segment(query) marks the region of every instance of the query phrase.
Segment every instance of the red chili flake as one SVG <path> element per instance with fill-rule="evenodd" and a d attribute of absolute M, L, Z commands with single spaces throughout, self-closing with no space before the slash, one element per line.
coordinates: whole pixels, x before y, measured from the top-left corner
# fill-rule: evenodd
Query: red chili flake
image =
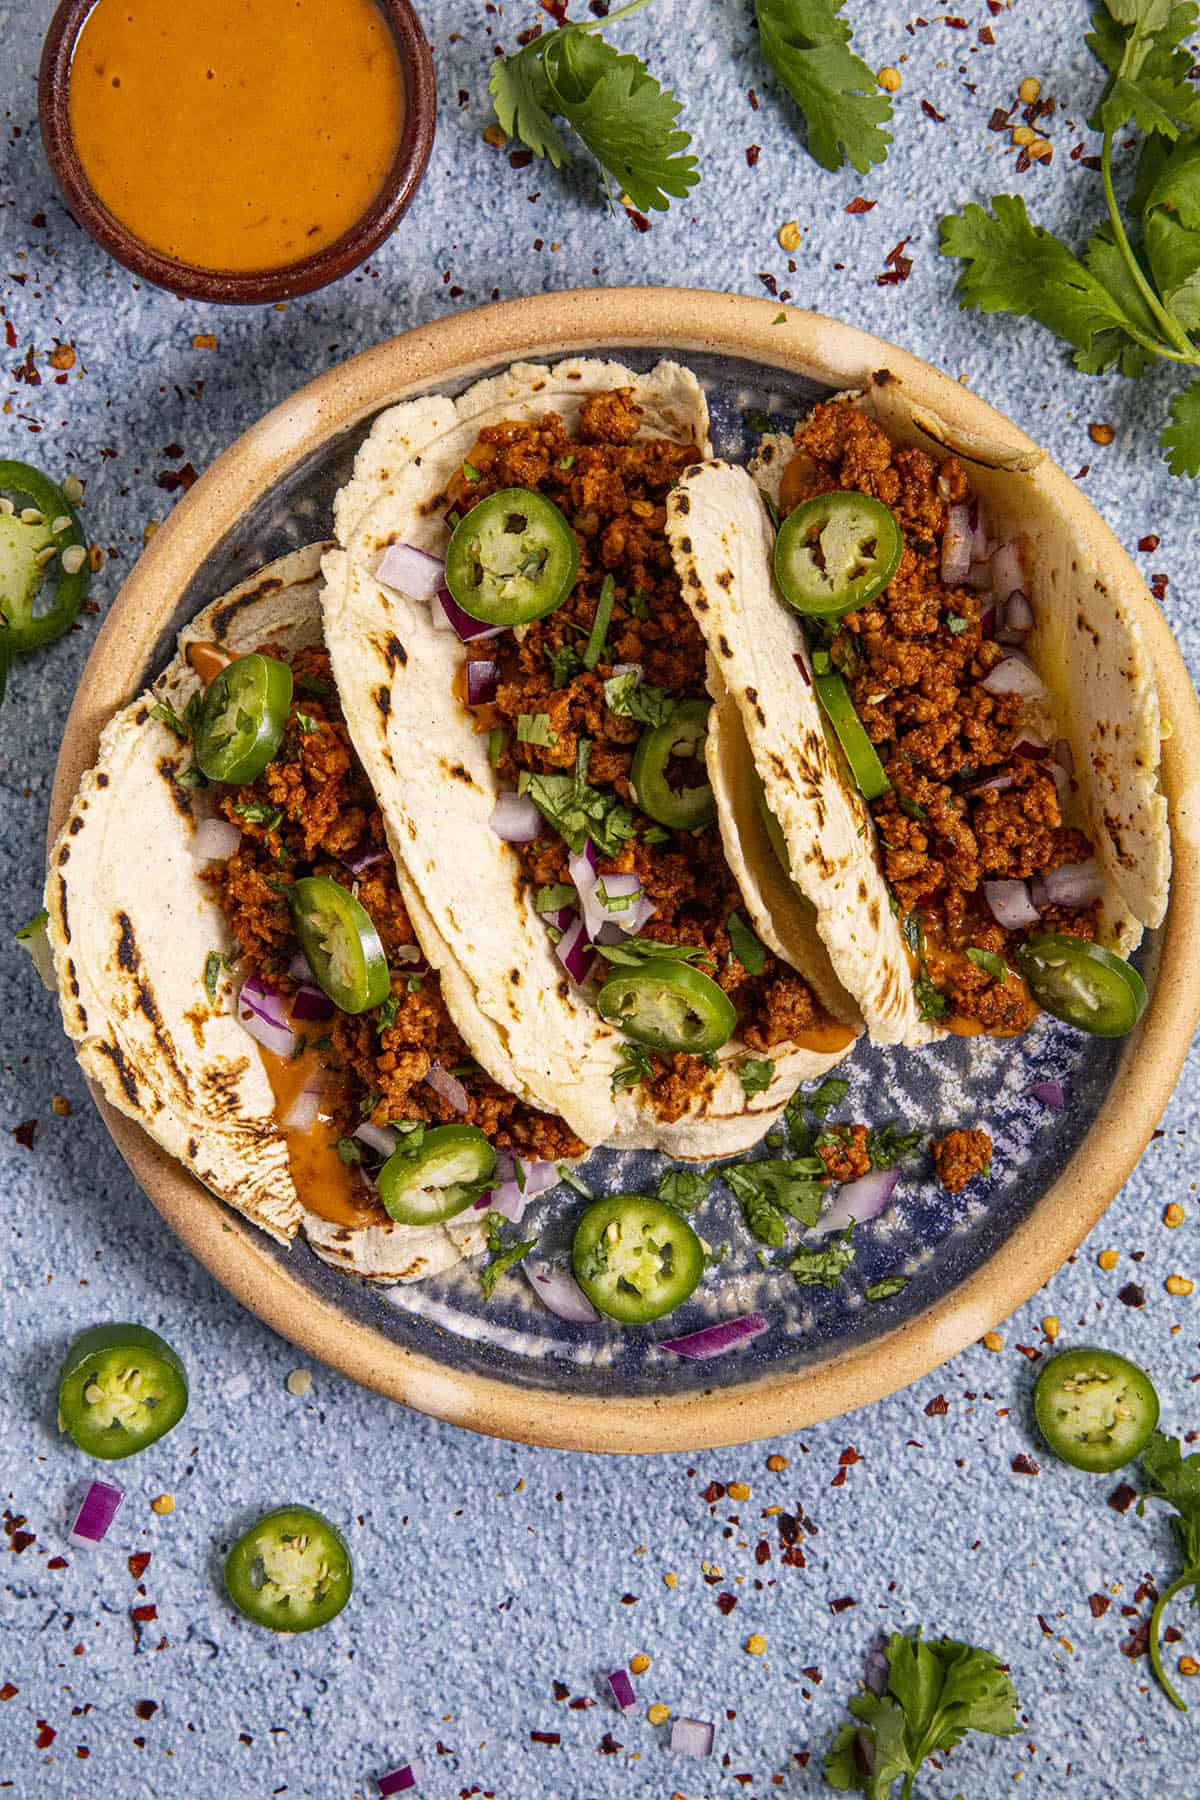
<path fill-rule="evenodd" d="M 756 144 L 751 144 L 745 148 L 745 156 L 748 168 L 753 168 L 757 166 L 761 152 L 761 147 Z"/>
<path fill-rule="evenodd" d="M 17 1143 L 32 1153 L 39 1121 L 32 1119 L 23 1122 L 13 1129 L 13 1135 Z"/>
<path fill-rule="evenodd" d="M 469 103 L 470 95 L 469 90 L 461 88 L 458 91 L 458 103 L 461 108 Z"/>
<path fill-rule="evenodd" d="M 1086 155 L 1081 158 L 1081 166 L 1095 172 L 1102 172 L 1103 166 L 1101 157 L 1096 155 Z"/>
<path fill-rule="evenodd" d="M 1013 107 L 1007 110 L 997 107 L 993 111 L 989 120 L 989 128 L 994 131 L 1008 131 Z"/>
<path fill-rule="evenodd" d="M 1168 577 L 1166 573 L 1160 572 L 1152 575 L 1150 583 L 1151 591 L 1155 598 L 1160 602 L 1165 599 L 1168 582 Z"/>
<path fill-rule="evenodd" d="M 560 1702 L 565 1701 L 569 1698 L 570 1690 L 567 1685 L 555 1679 L 552 1685 L 554 1699 Z"/>
<path fill-rule="evenodd" d="M 160 1704 L 150 1699 L 142 1699 L 135 1702 L 133 1709 L 137 1717 L 144 1721 L 149 1721 L 158 1709 Z"/>
<path fill-rule="evenodd" d="M 788 1546 L 782 1554 L 781 1561 L 788 1566 L 803 1568 L 807 1566 L 804 1552 L 799 1544 Z"/>
<path fill-rule="evenodd" d="M 40 1719 L 36 1721 L 39 1730 L 35 1741 L 37 1749 L 48 1749 L 55 1739 L 56 1731 L 44 1720 Z"/>
<path fill-rule="evenodd" d="M 618 1753 L 622 1750 L 623 1745 L 613 1737 L 611 1732 L 605 1732 L 599 1746 L 599 1753 L 610 1755 Z"/>
<path fill-rule="evenodd" d="M 1147 534 L 1139 539 L 1137 546 L 1139 551 L 1148 553 L 1158 549 L 1161 539 L 1157 534 Z"/>
<path fill-rule="evenodd" d="M 714 1505 L 726 1495 L 726 1487 L 718 1481 L 712 1481 L 703 1492 L 702 1498 L 709 1504 Z"/>
<path fill-rule="evenodd" d="M 738 1604 L 737 1596 L 728 1592 L 723 1592 L 716 1597 L 716 1604 L 722 1615 L 729 1616 Z"/>
<path fill-rule="evenodd" d="M 76 1747 L 75 1753 L 78 1760 L 88 1760 L 90 1757 L 90 1749 L 86 1746 L 81 1745 Z"/>
<path fill-rule="evenodd" d="M 753 87 L 748 90 L 748 100 L 752 110 L 759 111 L 759 100 L 755 89 Z"/>
<path fill-rule="evenodd" d="M 5 332 L 6 344 L 9 349 L 16 349 L 18 341 L 14 325 L 11 320 L 6 320 L 5 325 Z"/>
<path fill-rule="evenodd" d="M 921 99 L 921 108 L 927 117 L 936 122 L 945 122 L 945 116 L 936 109 L 931 102 L 926 99 Z"/>
<path fill-rule="evenodd" d="M 849 1446 L 839 1455 L 839 1465 L 845 1467 L 853 1466 L 862 1460 L 853 1446 Z"/>
<path fill-rule="evenodd" d="M 523 48 L 538 39 L 542 33 L 542 26 L 539 22 L 517 34 L 517 42 Z"/>
<path fill-rule="evenodd" d="M 56 1570 L 69 1568 L 69 1563 L 67 1559 L 61 1556 L 56 1556 L 48 1560 L 47 1565 L 47 1570 Z"/>
<path fill-rule="evenodd" d="M 141 1579 L 149 1565 L 151 1558 L 151 1552 L 141 1552 L 131 1554 L 128 1559 L 129 1572 L 135 1581 Z"/>
<path fill-rule="evenodd" d="M 1030 1476 L 1037 1476 L 1040 1472 L 1040 1465 L 1025 1453 L 1020 1453 L 1012 1458 L 1011 1465 L 1013 1472 Z"/>
<path fill-rule="evenodd" d="M 846 1481 L 846 1469 L 844 1466 L 838 1468 L 832 1480 L 830 1485 L 835 1488 L 844 1486 Z"/>
<path fill-rule="evenodd" d="M 923 1410 L 926 1416 L 931 1418 L 948 1415 L 949 1407 L 948 1403 L 943 1395 L 939 1394 L 930 1400 Z"/>
<path fill-rule="evenodd" d="M 1102 1618 L 1111 1606 L 1111 1598 L 1107 1595 L 1096 1592 L 1089 1596 L 1089 1605 L 1093 1618 Z"/>
<path fill-rule="evenodd" d="M 805 685 L 811 687 L 811 679 L 807 665 L 804 656 L 800 653 L 793 653 L 793 659 L 796 665 L 805 681 Z"/>
<path fill-rule="evenodd" d="M 1123 1654 L 1131 1660 L 1135 1660 L 1139 1657 L 1148 1654 L 1149 1626 L 1148 1621 L 1143 1621 L 1135 1629 L 1127 1639 L 1120 1646 Z"/>
<path fill-rule="evenodd" d="M 980 28 L 978 35 L 979 42 L 987 46 L 993 46 L 996 42 L 991 26 L 985 25 Z"/>
<path fill-rule="evenodd" d="M 861 215 L 869 212 L 877 205 L 877 201 L 867 199 L 862 196 L 855 196 L 852 200 L 844 209 L 847 214 L 854 215 Z"/>
<path fill-rule="evenodd" d="M 988 9 L 993 17 L 998 16 L 1004 9 L 1004 0 L 987 0 Z"/>
<path fill-rule="evenodd" d="M 1117 1296 L 1120 1301 L 1127 1306 L 1135 1309 L 1143 1307 L 1145 1303 L 1145 1291 L 1140 1285 L 1130 1282 L 1120 1289 Z"/>
<path fill-rule="evenodd" d="M 1015 165 L 1015 169 L 1018 174 L 1024 174 L 1032 165 L 1033 160 L 1029 154 L 1028 149 L 1023 146 L 1020 150 Z"/>
<path fill-rule="evenodd" d="M 0 1702 L 6 1702 L 17 1696 L 20 1690 L 17 1686 L 10 1681 L 5 1681 L 0 1688 Z"/>
<path fill-rule="evenodd" d="M 24 361 L 13 368 L 12 372 L 15 379 L 33 387 L 41 386 L 42 378 L 34 359 L 34 346 L 30 343 Z"/>
<path fill-rule="evenodd" d="M 540 5 L 554 20 L 559 27 L 563 27 L 568 23 L 567 14 L 567 8 L 568 0 L 540 0 Z"/>
<path fill-rule="evenodd" d="M 519 150 L 510 153 L 509 158 L 510 166 L 517 171 L 529 167 L 533 160 L 533 153 L 528 150 Z"/>
<path fill-rule="evenodd" d="M 587 1710 L 597 1705 L 596 1697 L 584 1695 L 576 1698 L 570 1701 L 569 1705 L 571 1710 Z"/>
<path fill-rule="evenodd" d="M 886 272 L 876 276 L 876 285 L 887 286 L 900 284 L 908 279 L 913 265 L 913 259 L 904 255 L 905 246 L 912 240 L 910 235 L 901 240 L 884 258 Z"/>
<path fill-rule="evenodd" d="M 1017 1344 L 1015 1348 L 1030 1361 L 1035 1361 L 1040 1360 L 1043 1352 L 1035 1347 L 1026 1345 Z"/>
<path fill-rule="evenodd" d="M 1146 1580 L 1139 1584 L 1134 1594 L 1134 1602 L 1140 1604 L 1147 1602 L 1153 1604 L 1157 1603 L 1159 1596 L 1158 1590 L 1152 1581 Z"/>
<path fill-rule="evenodd" d="M 638 1603 L 638 1597 L 628 1593 L 621 1596 L 621 1604 L 628 1606 L 634 1605 Z"/>
<path fill-rule="evenodd" d="M 1175 1626 L 1167 1626 L 1163 1633 L 1163 1639 L 1165 1643 L 1176 1643 L 1182 1640 L 1183 1634 L 1181 1630 Z"/>
<path fill-rule="evenodd" d="M 1044 1635 L 1048 1637 L 1053 1636 L 1053 1632 L 1052 1628 L 1046 1620 L 1040 1613 L 1036 1615 L 1039 1624 Z"/>
<path fill-rule="evenodd" d="M 1121 1514 L 1126 1513 L 1133 1502 L 1137 1497 L 1137 1491 L 1127 1483 L 1122 1482 L 1108 1497 L 1107 1504 L 1113 1510 Z"/>
<path fill-rule="evenodd" d="M 156 1604 L 151 1603 L 131 1608 L 131 1618 L 140 1623 L 147 1623 L 158 1619 Z"/>
<path fill-rule="evenodd" d="M 177 471 L 160 471 L 155 478 L 155 485 L 167 492 L 188 491 L 199 478 L 192 464 L 188 462 Z"/>
<path fill-rule="evenodd" d="M 769 272 L 758 272 L 758 278 L 768 293 L 773 297 L 778 297 L 779 292 L 777 278 Z"/>
<path fill-rule="evenodd" d="M 532 1742 L 553 1746 L 559 1745 L 561 1741 L 561 1735 L 558 1731 L 547 1732 L 531 1730 L 530 1737 Z"/>
<path fill-rule="evenodd" d="M 855 1607 L 857 1603 L 853 1597 L 845 1596 L 828 1601 L 830 1613 L 839 1614 L 848 1609 Z"/>

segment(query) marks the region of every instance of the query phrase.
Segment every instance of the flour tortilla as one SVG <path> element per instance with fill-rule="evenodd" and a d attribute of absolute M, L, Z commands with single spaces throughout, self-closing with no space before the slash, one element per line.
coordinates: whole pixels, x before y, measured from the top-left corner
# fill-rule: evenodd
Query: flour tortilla
<path fill-rule="evenodd" d="M 736 1038 L 720 1054 L 720 1066 L 680 1121 L 662 1121 L 640 1089 L 612 1091 L 624 1040 L 599 1017 L 592 994 L 569 981 L 525 890 L 518 856 L 489 828 L 499 786 L 486 747 L 451 688 L 464 654 L 455 634 L 434 628 L 429 605 L 379 584 L 373 573 L 388 545 L 403 542 L 442 556 L 449 538 L 440 497 L 484 426 L 508 419 L 534 420 L 554 410 L 571 428 L 588 393 L 630 387 L 643 411 L 641 433 L 697 443 L 708 454 L 707 408 L 692 373 L 668 362 L 643 377 L 616 363 L 571 359 L 552 368 L 523 363 L 475 385 L 457 401 L 433 395 L 397 406 L 378 418 L 334 507 L 340 548 L 323 562 L 325 636 L 354 745 L 380 799 L 407 904 L 426 957 L 438 971 L 450 1013 L 481 1065 L 510 1091 L 562 1117 L 585 1142 L 656 1148 L 681 1158 L 706 1159 L 736 1154 L 759 1140 L 800 1082 L 820 1076 L 846 1053 L 823 1054 L 784 1045 L 773 1051 L 775 1075 L 767 1091 L 747 1099 L 735 1069 L 748 1052 Z"/>
<path fill-rule="evenodd" d="M 321 640 L 319 564 L 325 545 L 311 545 L 268 566 L 206 609 L 180 634 L 178 655 L 151 689 L 110 721 L 49 860 L 45 900 L 63 1017 L 81 1066 L 111 1104 L 136 1122 L 211 1191 L 283 1244 L 302 1229 L 323 1259 L 373 1280 L 418 1280 L 483 1249 L 479 1223 L 429 1229 L 376 1224 L 352 1230 L 332 1225 L 303 1208 L 292 1181 L 286 1144 L 275 1118 L 274 1099 L 259 1048 L 236 1019 L 234 979 L 223 971 L 214 1000 L 205 991 L 205 969 L 210 952 L 234 953 L 223 913 L 192 850 L 203 794 L 174 780 L 191 756 L 168 725 L 150 714 L 155 704 L 168 703 L 181 715 L 200 684 L 185 657 L 189 643 L 219 643 L 236 656 L 270 642 L 290 653 Z"/>
<path fill-rule="evenodd" d="M 684 538 L 696 544 L 696 583 L 685 590 L 734 705 L 719 707 L 713 757 L 728 772 L 744 763 L 746 746 L 784 838 L 793 885 L 813 908 L 835 972 L 858 1002 L 873 1041 L 921 1045 L 945 1033 L 918 1015 L 907 957 L 878 857 L 873 824 L 819 712 L 801 622 L 776 591 L 770 567 L 775 533 L 753 483 L 774 498 L 794 446 L 789 438 L 767 436 L 751 472 L 713 463 L 689 472 L 669 500 L 668 530 L 680 558 Z M 926 408 L 910 406 L 900 381 L 881 370 L 869 395 L 853 397 L 896 440 L 963 457 L 993 540 L 1017 540 L 1037 623 L 1029 647 L 1051 697 L 1026 718 L 1031 732 L 1070 743 L 1079 781 L 1066 818 L 1090 835 L 1107 880 L 1099 906 L 1099 940 L 1126 956 L 1165 913 L 1170 866 L 1166 803 L 1158 784 L 1161 725 L 1152 668 L 1130 600 L 1101 581 L 1087 547 L 1069 532 L 1037 482 L 1038 456 L 968 436 Z M 806 933 L 778 900 L 777 858 L 763 858 L 761 841 L 746 854 L 742 883 L 757 930 L 783 938 L 789 959 L 801 965 L 810 954 Z"/>

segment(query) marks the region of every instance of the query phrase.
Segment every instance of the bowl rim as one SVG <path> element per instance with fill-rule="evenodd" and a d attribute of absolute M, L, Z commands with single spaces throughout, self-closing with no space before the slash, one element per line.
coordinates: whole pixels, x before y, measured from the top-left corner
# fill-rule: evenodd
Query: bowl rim
<path fill-rule="evenodd" d="M 387 239 L 409 207 L 424 174 L 432 150 L 437 120 L 437 90 L 431 49 L 411 0 L 375 0 L 391 29 L 399 56 L 404 86 L 404 120 L 396 154 L 381 189 L 364 213 L 346 232 L 312 256 L 282 268 L 243 272 L 212 270 L 175 259 L 144 242 L 109 210 L 88 181 L 79 155 L 70 118 L 69 93 L 71 61 L 80 32 L 99 0 L 60 0 L 44 39 L 38 79 L 38 114 L 44 153 L 66 205 L 77 221 L 109 255 L 140 278 L 182 297 L 223 304 L 264 304 L 300 297 L 333 282 L 359 265 Z"/>
<path fill-rule="evenodd" d="M 1173 728 L 1163 745 L 1163 786 L 1169 801 L 1174 862 L 1169 910 L 1152 950 L 1155 978 L 1147 1013 L 1125 1045 L 1117 1073 L 1093 1126 L 1062 1172 L 996 1252 L 959 1285 L 892 1331 L 798 1371 L 769 1370 L 738 1386 L 645 1397 L 603 1398 L 520 1388 L 488 1376 L 447 1368 L 428 1355 L 394 1344 L 312 1291 L 268 1252 L 258 1231 L 225 1208 L 124 1116 L 99 1100 L 104 1121 L 132 1172 L 173 1230 L 228 1291 L 297 1347 L 367 1387 L 426 1413 L 485 1434 L 553 1448 L 614 1452 L 678 1451 L 736 1444 L 796 1430 L 868 1404 L 909 1384 L 974 1342 L 1038 1290 L 1078 1246 L 1131 1172 L 1170 1098 L 1200 1010 L 1200 960 L 1193 955 L 1200 913 L 1200 707 L 1169 625 L 1116 537 L 1066 474 L 1046 456 L 1036 467 L 1071 529 L 1136 612 L 1153 658 L 1163 711 Z M 885 367 L 951 425 L 1027 460 L 1039 447 L 992 406 L 926 361 L 854 327 L 797 309 L 763 299 L 689 289 L 633 287 L 563 291 L 485 306 L 410 330 L 331 369 L 278 405 L 223 452 L 170 514 L 126 579 L 98 635 L 65 726 L 50 804 L 49 841 L 53 841 L 110 715 L 139 689 L 162 624 L 198 568 L 257 497 L 303 456 L 396 400 L 507 362 L 622 347 L 679 355 L 712 351 L 850 389 Z"/>

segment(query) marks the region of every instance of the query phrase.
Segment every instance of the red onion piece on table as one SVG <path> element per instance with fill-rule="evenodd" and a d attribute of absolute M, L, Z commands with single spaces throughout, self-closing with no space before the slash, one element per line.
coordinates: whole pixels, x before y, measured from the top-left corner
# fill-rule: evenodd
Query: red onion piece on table
<path fill-rule="evenodd" d="M 628 1712 L 637 1706 L 637 1698 L 632 1683 L 624 1669 L 617 1669 L 606 1677 L 615 1702 L 621 1712 Z"/>
<path fill-rule="evenodd" d="M 438 1062 L 434 1062 L 424 1078 L 426 1083 L 460 1114 L 465 1114 L 469 1107 L 469 1097 L 466 1089 L 460 1080 L 443 1068 Z"/>
<path fill-rule="evenodd" d="M 567 971 L 576 982 L 581 983 L 586 980 L 591 969 L 594 958 L 593 946 L 588 937 L 584 920 L 581 915 L 576 915 L 572 923 L 564 930 L 563 935 L 556 947 L 556 955 Z"/>
<path fill-rule="evenodd" d="M 424 1773 L 423 1765 L 415 1760 L 413 1763 L 401 1765 L 378 1778 L 379 1793 L 382 1798 L 415 1790 Z"/>
<path fill-rule="evenodd" d="M 956 585 L 964 580 L 969 571 L 972 557 L 973 535 L 970 519 L 970 509 L 965 505 L 953 505 L 948 510 L 947 524 L 942 543 L 941 566 L 942 579 L 948 585 Z"/>
<path fill-rule="evenodd" d="M 1063 1083 L 1056 1081 L 1045 1081 L 1032 1084 L 1029 1093 L 1049 1110 L 1057 1113 L 1065 1110 L 1065 1101 Z"/>
<path fill-rule="evenodd" d="M 568 1322 L 584 1324 L 599 1323 L 600 1315 L 583 1293 L 569 1270 L 547 1263 L 532 1263 L 527 1260 L 520 1265 L 535 1294 L 552 1313 Z"/>
<path fill-rule="evenodd" d="M 1046 689 L 1039 675 L 1027 658 L 1014 651 L 996 664 L 983 680 L 982 686 L 993 694 L 1015 693 L 1027 700 L 1041 700 L 1045 695 Z"/>
<path fill-rule="evenodd" d="M 472 707 L 487 704 L 495 700 L 498 686 L 499 665 L 495 660 L 481 658 L 468 661 L 466 667 L 467 704 Z"/>
<path fill-rule="evenodd" d="M 330 1019 L 336 1011 L 334 1003 L 318 986 L 306 984 L 299 988 L 293 998 L 291 1012 L 292 1022 L 321 1022 Z"/>
<path fill-rule="evenodd" d="M 378 1126 L 368 1121 L 359 1125 L 352 1134 L 353 1138 L 365 1144 L 379 1155 L 386 1160 L 396 1149 L 400 1140 L 400 1134 L 388 1127 Z"/>
<path fill-rule="evenodd" d="M 124 1490 L 105 1482 L 92 1480 L 69 1534 L 70 1542 L 81 1548 L 92 1547 L 103 1540 L 125 1498 Z"/>
<path fill-rule="evenodd" d="M 705 1758 L 711 1754 L 714 1738 L 714 1726 L 710 1723 L 688 1718 L 678 1718 L 672 1723 L 671 1748 L 674 1753 Z"/>
<path fill-rule="evenodd" d="M 899 1169 L 876 1170 L 838 1189 L 832 1204 L 809 1235 L 821 1238 L 835 1231 L 843 1230 L 852 1223 L 862 1224 L 879 1216 L 886 1208 L 899 1180 Z"/>
<path fill-rule="evenodd" d="M 542 828 L 541 816 L 533 802 L 526 796 L 510 790 L 499 794 L 490 819 L 491 830 L 502 840 L 511 843 L 529 842 L 537 838 Z"/>
<path fill-rule="evenodd" d="M 240 844 L 242 834 L 240 828 L 224 818 L 212 817 L 202 820 L 197 827 L 192 847 L 193 854 L 197 861 L 226 860 L 236 852 Z"/>
<path fill-rule="evenodd" d="M 375 569 L 375 578 L 382 584 L 393 588 L 415 601 L 429 600 L 443 584 L 444 566 L 442 559 L 408 544 L 395 544 L 388 547 Z"/>
<path fill-rule="evenodd" d="M 997 923 L 1007 931 L 1017 931 L 1036 925 L 1039 921 L 1039 914 L 1032 901 L 1027 883 L 1023 880 L 1009 879 L 984 882 L 984 894 L 989 908 Z"/>
<path fill-rule="evenodd" d="M 1069 907 L 1082 907 L 1099 898 L 1104 890 L 1104 872 L 1095 857 L 1044 872 L 1042 880 L 1049 903 L 1054 906 Z"/>
<path fill-rule="evenodd" d="M 767 1320 L 759 1313 L 751 1313 L 731 1320 L 722 1321 L 681 1337 L 662 1341 L 662 1347 L 686 1358 L 700 1360 L 723 1354 L 738 1344 L 758 1336 L 767 1330 Z"/>

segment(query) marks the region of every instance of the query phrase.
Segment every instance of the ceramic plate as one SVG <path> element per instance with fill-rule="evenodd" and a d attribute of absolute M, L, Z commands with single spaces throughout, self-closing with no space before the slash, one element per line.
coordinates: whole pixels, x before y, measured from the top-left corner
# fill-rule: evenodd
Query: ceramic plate
<path fill-rule="evenodd" d="M 943 1132 L 954 1125 L 984 1125 L 997 1146 L 990 1177 L 951 1197 L 936 1184 L 927 1150 L 908 1159 L 888 1213 L 855 1233 L 856 1260 L 836 1289 L 802 1288 L 746 1234 L 735 1199 L 718 1183 L 695 1224 L 718 1257 L 691 1301 L 668 1321 L 637 1330 L 568 1325 L 545 1310 L 517 1271 L 484 1303 L 473 1263 L 421 1284 L 378 1290 L 327 1268 L 301 1242 L 283 1251 L 219 1205 L 125 1120 L 104 1109 L 113 1136 L 148 1193 L 188 1245 L 235 1294 L 301 1347 L 395 1398 L 484 1431 L 563 1447 L 660 1450 L 763 1437 L 860 1404 L 913 1379 L 997 1322 L 1047 1278 L 1093 1224 L 1140 1153 L 1169 1095 L 1200 1004 L 1200 973 L 1182 947 L 1200 922 L 1183 772 L 1200 761 L 1200 722 L 1190 684 L 1161 615 L 1116 541 L 1061 471 L 1043 466 L 1082 549 L 1141 611 L 1174 734 L 1166 747 L 1165 781 L 1172 804 L 1176 865 L 1169 920 L 1138 955 L 1154 994 L 1140 1033 L 1122 1044 L 1088 1039 L 1046 1019 L 1018 1040 L 951 1039 L 917 1053 L 859 1047 L 841 1070 L 852 1086 L 836 1117 Z M 162 668 L 179 626 L 209 601 L 284 552 L 332 534 L 332 500 L 376 411 L 411 392 L 454 393 L 514 360 L 586 351 L 646 368 L 663 355 L 685 359 L 707 390 L 716 454 L 744 461 L 765 415 L 785 429 L 818 398 L 888 368 L 967 435 L 1005 444 L 1024 463 L 1033 447 L 1011 424 L 927 365 L 849 328 L 796 311 L 777 327 L 778 308 L 756 300 L 658 289 L 539 297 L 469 314 L 380 346 L 302 390 L 225 453 L 172 515 L 125 586 L 93 654 L 64 738 L 50 825 L 55 831 L 106 716 Z M 713 1361 L 686 1361 L 662 1347 L 662 1339 L 754 1309 L 769 1321 L 764 1334 Z M 668 1164 L 656 1154 L 596 1151 L 579 1172 L 595 1194 L 650 1188 Z M 532 1204 L 526 1219 L 543 1234 L 540 1252 L 566 1251 L 581 1198 L 562 1186 Z M 1031 1092 L 1045 1080 L 1063 1084 L 1067 1108 L 1053 1114 Z M 871 1303 L 865 1290 L 892 1275 L 907 1278 L 894 1298 Z"/>

